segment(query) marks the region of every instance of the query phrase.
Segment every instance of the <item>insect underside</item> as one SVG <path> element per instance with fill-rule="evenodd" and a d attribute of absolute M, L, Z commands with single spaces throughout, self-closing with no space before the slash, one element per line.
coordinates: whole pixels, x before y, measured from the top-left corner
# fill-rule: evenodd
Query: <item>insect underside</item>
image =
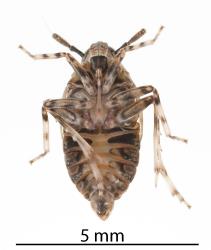
<path fill-rule="evenodd" d="M 102 219 L 106 219 L 109 215 L 113 207 L 114 201 L 120 198 L 123 192 L 125 192 L 129 184 L 134 178 L 139 159 L 139 150 L 142 134 L 143 122 L 142 113 L 151 103 L 154 108 L 154 169 L 156 176 L 155 181 L 157 185 L 157 176 L 161 174 L 167 182 L 171 192 L 176 197 L 190 208 L 190 206 L 178 191 L 168 175 L 161 158 L 160 135 L 160 124 L 162 125 L 165 135 L 171 138 L 186 142 L 188 140 L 171 135 L 171 133 L 161 105 L 159 95 L 156 89 L 151 85 L 136 87 L 131 79 L 129 74 L 124 68 L 121 63 L 126 53 L 127 52 L 153 44 L 157 39 L 163 27 L 161 27 L 156 35 L 153 39 L 136 44 L 133 43 L 145 34 L 144 28 L 134 35 L 129 41 L 125 43 L 118 49 L 114 50 L 105 43 L 99 42 L 92 44 L 85 54 L 56 34 L 53 34 L 53 38 L 82 57 L 82 61 L 78 62 L 70 53 L 64 52 L 49 54 L 43 54 L 33 55 L 22 46 L 18 47 L 34 59 L 50 59 L 65 58 L 74 70 L 72 77 L 69 81 L 64 92 L 62 99 L 49 99 L 45 101 L 42 107 L 44 152 L 30 161 L 32 163 L 49 153 L 48 112 L 62 125 L 63 147 L 67 169 L 71 179 L 78 189 L 91 203 L 91 205 L 97 214 Z"/>

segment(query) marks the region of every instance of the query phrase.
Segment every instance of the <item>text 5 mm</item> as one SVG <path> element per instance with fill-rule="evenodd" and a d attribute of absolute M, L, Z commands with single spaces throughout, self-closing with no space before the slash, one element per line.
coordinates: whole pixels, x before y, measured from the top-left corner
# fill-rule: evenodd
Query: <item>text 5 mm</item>
<path fill-rule="evenodd" d="M 99 232 L 89 233 L 89 229 L 82 229 L 81 234 L 81 242 L 86 242 L 90 241 L 99 242 L 105 243 L 103 242 L 124 242 L 124 234 L 121 232 Z"/>

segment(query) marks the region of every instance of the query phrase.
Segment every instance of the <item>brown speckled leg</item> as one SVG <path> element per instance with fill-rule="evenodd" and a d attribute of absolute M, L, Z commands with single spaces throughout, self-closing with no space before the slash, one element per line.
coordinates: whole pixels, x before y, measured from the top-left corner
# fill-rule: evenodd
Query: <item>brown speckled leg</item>
<path fill-rule="evenodd" d="M 89 165 L 92 172 L 97 181 L 99 189 L 103 189 L 102 176 L 102 175 L 98 167 L 97 168 L 97 163 L 101 163 L 101 158 L 95 153 L 93 149 L 87 142 L 71 125 L 74 121 L 74 117 L 70 115 L 70 111 L 72 103 L 73 100 L 70 99 L 57 99 L 55 100 L 48 100 L 44 102 L 42 110 L 43 110 L 43 116 L 44 130 L 43 134 L 44 142 L 44 153 L 41 154 L 36 157 L 32 160 L 30 162 L 32 163 L 44 156 L 45 156 L 48 151 L 49 153 L 48 119 L 47 113 L 49 112 L 62 126 L 68 133 L 72 136 L 73 140 L 77 142 L 83 153 L 85 159 Z M 77 103 L 77 109 L 84 109 L 84 103 L 78 101 L 78 102 L 74 99 Z M 66 108 L 70 108 L 68 109 L 66 111 Z M 86 102 L 87 104 L 88 106 L 88 102 Z"/>
<path fill-rule="evenodd" d="M 18 47 L 29 56 L 33 59 L 35 60 L 50 59 L 54 59 L 65 58 L 72 67 L 76 73 L 77 73 L 81 80 L 84 86 L 84 87 L 89 94 L 92 95 L 95 93 L 95 88 L 93 87 L 92 80 L 90 77 L 90 76 L 80 63 L 69 53 L 63 52 L 47 54 L 38 54 L 34 55 L 32 54 L 21 45 Z"/>
<path fill-rule="evenodd" d="M 187 142 L 187 140 L 176 136 L 173 136 L 170 131 L 163 109 L 161 105 L 159 95 L 157 91 L 154 87 L 150 86 L 144 86 L 142 87 L 122 92 L 113 97 L 113 101 L 112 99 L 111 102 L 117 100 L 122 101 L 126 106 L 127 104 L 128 98 L 134 98 L 135 102 L 121 109 L 116 118 L 118 122 L 123 124 L 129 122 L 133 119 L 133 117 L 137 115 L 141 112 L 145 110 L 150 104 L 154 104 L 154 164 L 154 168 L 156 176 L 155 182 L 157 186 L 157 178 L 160 173 L 167 183 L 170 189 L 171 193 L 177 197 L 180 201 L 185 203 L 187 207 L 191 207 L 190 206 L 183 197 L 178 191 L 168 175 L 164 165 L 162 161 L 161 155 L 160 138 L 160 128 L 159 123 L 161 122 L 166 136 L 170 138 L 179 140 L 183 142 Z M 136 102 L 135 99 L 139 97 L 150 93 L 152 94 L 146 97 L 143 97 Z"/>
<path fill-rule="evenodd" d="M 48 115 L 44 107 L 42 109 L 42 113 L 43 129 L 43 148 L 44 152 L 40 154 L 31 160 L 30 161 L 31 165 L 32 164 L 36 161 L 45 156 L 49 151 L 49 126 Z"/>

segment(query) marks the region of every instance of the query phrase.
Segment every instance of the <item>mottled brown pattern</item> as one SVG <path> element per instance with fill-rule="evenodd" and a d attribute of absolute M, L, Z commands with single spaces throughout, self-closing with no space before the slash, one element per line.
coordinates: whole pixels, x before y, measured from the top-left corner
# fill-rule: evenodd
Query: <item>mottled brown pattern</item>
<path fill-rule="evenodd" d="M 176 188 L 169 176 L 163 163 L 161 155 L 160 136 L 160 124 L 162 125 L 165 135 L 172 139 L 176 139 L 186 143 L 188 140 L 172 135 L 160 101 L 158 91 L 151 85 L 136 87 L 131 79 L 129 74 L 122 65 L 121 62 L 125 56 L 126 52 L 154 44 L 163 29 L 162 25 L 153 39 L 135 44 L 134 43 L 146 33 L 145 29 L 142 29 L 116 50 L 113 49 L 103 42 L 99 42 L 92 44 L 85 54 L 70 44 L 57 34 L 53 34 L 54 39 L 82 57 L 82 62 L 77 61 L 70 53 L 64 52 L 49 54 L 43 54 L 33 55 L 22 46 L 18 47 L 33 59 L 50 59 L 65 58 L 72 67 L 74 72 L 65 89 L 62 99 L 46 100 L 42 106 L 43 129 L 44 152 L 40 154 L 29 162 L 33 163 L 44 156 L 49 152 L 49 137 L 48 114 L 50 113 L 60 124 L 62 128 L 63 146 L 65 161 L 70 178 L 77 188 L 90 202 L 92 207 L 99 217 L 105 220 L 109 215 L 113 207 L 115 200 L 120 198 L 122 194 L 126 191 L 130 183 L 134 178 L 139 160 L 139 155 L 140 143 L 143 131 L 143 112 L 148 106 L 152 104 L 154 108 L 154 169 L 156 176 L 156 185 L 158 174 L 162 175 L 169 187 L 172 194 L 189 207 L 190 206 Z"/>
<path fill-rule="evenodd" d="M 103 174 L 103 181 L 105 183 L 106 190 L 114 194 L 115 199 L 118 199 L 127 188 L 129 184 L 133 179 L 136 172 L 136 168 L 139 158 L 139 143 L 140 145 L 139 129 L 124 131 L 120 128 L 115 129 L 117 130 L 105 130 L 98 133 L 93 133 L 93 131 L 86 130 L 86 134 L 79 132 L 83 137 L 101 157 L 108 161 L 107 164 L 99 164 L 99 168 Z M 68 136 L 67 137 L 64 132 L 63 145 L 63 149 L 64 149 L 66 165 L 71 179 L 76 185 L 80 192 L 83 193 L 86 198 L 89 199 L 92 190 L 94 190 L 96 186 L 96 181 L 87 162 L 79 163 L 84 160 L 83 154 L 78 145 L 78 143 L 73 141 L 72 137 Z M 89 188 L 87 191 L 87 179 L 92 180 L 89 184 Z M 126 133 L 122 135 L 112 136 L 116 134 L 116 132 Z M 86 136 L 88 133 L 88 139 Z"/>

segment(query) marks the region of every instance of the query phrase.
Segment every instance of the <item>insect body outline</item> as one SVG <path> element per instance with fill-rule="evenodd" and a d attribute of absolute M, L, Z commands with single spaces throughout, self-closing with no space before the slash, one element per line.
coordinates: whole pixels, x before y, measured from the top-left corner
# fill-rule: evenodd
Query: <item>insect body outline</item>
<path fill-rule="evenodd" d="M 126 191 L 130 183 L 134 178 L 139 160 L 139 152 L 140 144 L 143 132 L 143 112 L 148 106 L 152 104 L 154 108 L 154 132 L 153 136 L 154 144 L 154 169 L 156 177 L 156 185 L 158 175 L 161 174 L 166 181 L 173 196 L 174 195 L 190 209 L 190 206 L 179 192 L 168 175 L 161 157 L 160 136 L 160 124 L 162 125 L 165 135 L 170 138 L 179 140 L 183 142 L 187 142 L 187 140 L 171 134 L 160 100 L 158 91 L 151 85 L 136 87 L 129 74 L 121 63 L 127 52 L 150 45 L 154 44 L 163 29 L 162 25 L 153 39 L 138 43 L 133 44 L 144 35 L 146 31 L 142 29 L 116 50 L 108 46 L 108 44 L 103 42 L 97 42 L 92 44 L 88 50 L 84 53 L 74 46 L 71 45 L 59 35 L 54 33 L 53 38 L 63 45 L 82 57 L 81 62 L 77 61 L 70 53 L 66 52 L 33 55 L 21 45 L 18 47 L 21 49 L 33 59 L 50 59 L 65 58 L 72 67 L 74 72 L 65 89 L 62 99 L 49 99 L 44 102 L 42 107 L 43 129 L 44 152 L 30 161 L 32 163 L 44 156 L 49 152 L 49 135 L 48 112 L 60 123 L 62 129 L 63 147 L 67 169 L 71 179 L 81 193 L 91 202 L 91 206 L 100 218 L 104 220 L 107 219 L 114 205 L 114 201 L 120 198 L 122 194 Z"/>

